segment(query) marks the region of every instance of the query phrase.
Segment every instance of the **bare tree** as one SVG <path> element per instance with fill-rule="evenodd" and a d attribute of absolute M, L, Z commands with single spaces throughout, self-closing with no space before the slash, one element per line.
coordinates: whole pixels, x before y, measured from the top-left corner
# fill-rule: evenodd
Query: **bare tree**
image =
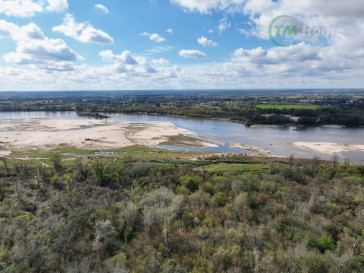
<path fill-rule="evenodd" d="M 292 168 L 294 164 L 294 156 L 295 155 L 291 154 L 288 159 L 289 159 L 289 165 L 291 169 L 292 169 Z"/>
<path fill-rule="evenodd" d="M 333 169 L 334 168 L 335 170 L 338 164 L 339 160 L 339 158 L 340 158 L 338 153 L 334 153 L 332 156 Z"/>
<path fill-rule="evenodd" d="M 350 158 L 345 158 L 344 161 L 345 166 L 348 167 L 350 164 Z"/>
<path fill-rule="evenodd" d="M 315 154 L 311 161 L 312 171 L 315 173 L 317 173 L 320 166 L 320 157 L 316 155 Z"/>

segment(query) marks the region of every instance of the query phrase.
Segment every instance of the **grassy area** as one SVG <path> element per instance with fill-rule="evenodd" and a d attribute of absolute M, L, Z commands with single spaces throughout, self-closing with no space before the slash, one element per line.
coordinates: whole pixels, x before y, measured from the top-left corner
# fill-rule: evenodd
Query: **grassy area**
<path fill-rule="evenodd" d="M 179 160 L 189 160 L 193 158 L 197 158 L 202 155 L 207 157 L 210 153 L 189 152 L 170 150 L 156 148 L 152 148 L 141 146 L 136 145 L 134 146 L 121 148 L 117 149 L 99 150 L 88 150 L 78 149 L 70 147 L 58 148 L 53 150 L 47 151 L 42 150 L 24 151 L 15 151 L 11 154 L 11 158 L 29 158 L 30 161 L 35 162 L 40 161 L 36 159 L 42 159 L 41 162 L 48 163 L 50 162 L 49 159 L 52 154 L 57 153 L 61 154 L 62 159 L 68 160 L 79 156 L 86 157 L 98 158 L 123 159 L 128 157 L 134 160 L 143 160 L 148 161 L 154 159 L 160 160 L 161 159 L 166 160 L 170 160 L 174 159 Z M 111 153 L 117 154 L 114 156 L 107 156 Z"/>
<path fill-rule="evenodd" d="M 223 172 L 239 173 L 248 172 L 260 172 L 258 173 L 264 172 L 268 172 L 269 168 L 267 165 L 259 164 L 227 164 L 223 163 L 221 164 L 217 164 L 211 165 L 204 167 L 207 171 L 214 173 Z"/>
<path fill-rule="evenodd" d="M 264 109 L 280 109 L 278 110 L 285 109 L 299 109 L 310 110 L 314 110 L 322 108 L 322 106 L 316 105 L 304 104 L 306 105 L 297 105 L 279 104 L 259 104 L 261 105 L 256 105 L 257 108 Z"/>

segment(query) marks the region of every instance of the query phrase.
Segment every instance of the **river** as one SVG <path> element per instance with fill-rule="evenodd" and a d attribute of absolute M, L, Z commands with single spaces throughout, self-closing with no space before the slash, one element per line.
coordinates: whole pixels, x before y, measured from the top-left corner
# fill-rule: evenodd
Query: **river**
<path fill-rule="evenodd" d="M 184 118 L 176 117 L 147 115 L 129 114 L 110 115 L 112 120 L 139 122 L 166 121 L 174 123 L 178 127 L 192 131 L 199 137 L 216 140 L 219 144 L 218 147 L 213 147 L 197 149 L 176 146 L 162 145 L 158 147 L 177 150 L 190 151 L 223 152 L 226 153 L 254 153 L 240 148 L 232 148 L 230 143 L 241 143 L 245 145 L 253 146 L 270 151 L 273 155 L 282 156 L 288 156 L 292 154 L 297 158 L 311 158 L 316 154 L 322 159 L 329 159 L 333 156 L 328 153 L 320 153 L 305 149 L 300 148 L 287 144 L 287 142 L 315 142 L 322 143 L 326 142 L 348 144 L 364 145 L 364 128 L 334 128 L 312 127 L 302 128 L 292 127 L 253 127 L 247 128 L 243 124 L 229 121 Z M 87 119 L 87 117 L 79 117 L 76 112 L 0 112 L 0 119 L 9 122 L 16 119 L 30 120 L 35 119 Z M 345 151 L 340 153 L 340 159 L 349 158 L 351 162 L 360 163 L 364 163 L 364 151 Z"/>

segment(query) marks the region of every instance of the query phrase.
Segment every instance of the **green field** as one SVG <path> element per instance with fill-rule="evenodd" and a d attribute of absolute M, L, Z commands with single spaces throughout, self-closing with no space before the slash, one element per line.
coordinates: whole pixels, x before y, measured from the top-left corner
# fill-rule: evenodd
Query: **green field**
<path fill-rule="evenodd" d="M 322 106 L 316 105 L 311 105 L 307 104 L 303 105 L 296 105 L 278 104 L 259 104 L 261 105 L 256 105 L 257 108 L 264 109 L 280 109 L 278 110 L 285 109 L 303 109 L 314 110 L 322 108 Z"/>

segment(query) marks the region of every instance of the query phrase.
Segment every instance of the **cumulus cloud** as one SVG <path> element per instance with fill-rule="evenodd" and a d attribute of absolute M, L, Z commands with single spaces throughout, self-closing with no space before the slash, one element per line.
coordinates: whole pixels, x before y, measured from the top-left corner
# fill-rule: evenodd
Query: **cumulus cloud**
<path fill-rule="evenodd" d="M 217 47 L 218 45 L 219 44 L 211 40 L 208 40 L 206 37 L 202 36 L 201 37 L 197 39 L 197 42 L 203 46 L 206 47 Z"/>
<path fill-rule="evenodd" d="M 268 27 L 271 21 L 278 16 L 284 14 L 290 15 L 298 19 L 301 25 L 319 30 L 317 36 L 313 32 L 301 33 L 295 38 L 297 46 L 287 48 L 281 52 L 297 62 L 295 67 L 288 59 L 281 55 L 282 61 L 276 66 L 292 72 L 296 69 L 300 72 L 307 71 L 313 75 L 323 77 L 340 78 L 344 72 L 346 77 L 356 74 L 360 67 L 364 62 L 364 56 L 362 48 L 364 41 L 364 36 L 356 34 L 364 32 L 364 19 L 362 15 L 364 12 L 364 2 L 359 0 L 348 0 L 345 4 L 337 2 L 327 5 L 327 1 L 323 0 L 309 0 L 302 2 L 294 2 L 287 0 L 282 0 L 275 2 L 268 0 L 248 0 L 244 8 L 244 13 L 248 15 L 250 20 L 250 28 L 245 28 L 244 35 L 253 35 L 262 39 L 269 39 L 268 31 Z M 304 55 L 311 50 L 319 57 L 312 60 L 312 54 Z M 299 48 L 305 52 L 292 54 L 294 48 Z M 266 54 L 277 54 L 279 50 L 274 48 Z M 262 61 L 272 61 L 272 55 L 259 60 Z M 309 47 L 309 43 L 316 45 L 313 49 Z M 329 33 L 329 35 L 324 35 L 321 33 Z M 266 63 L 265 67 L 269 67 Z"/>
<path fill-rule="evenodd" d="M 87 43 L 110 44 L 114 42 L 113 38 L 106 33 L 100 30 L 96 29 L 88 23 L 77 23 L 74 18 L 71 14 L 66 14 L 62 25 L 57 26 L 52 28 L 54 32 L 60 32 L 67 36 L 71 37 L 81 42 Z"/>
<path fill-rule="evenodd" d="M 113 62 L 112 70 L 118 73 L 133 73 L 131 72 L 140 73 L 154 73 L 158 71 L 150 65 L 145 58 L 141 57 L 134 57 L 131 52 L 127 50 L 119 55 L 115 54 L 110 50 L 105 50 L 98 53 L 104 62 L 105 61 Z"/>
<path fill-rule="evenodd" d="M 34 15 L 35 13 L 43 11 L 43 7 L 37 2 L 33 2 L 32 0 L 0 0 L 0 14 L 3 13 L 7 15 L 8 16 L 29 17 Z"/>
<path fill-rule="evenodd" d="M 172 4 L 176 4 L 180 6 L 186 10 L 184 11 L 193 12 L 199 12 L 204 14 L 208 13 L 213 10 L 222 10 L 226 11 L 235 12 L 241 10 L 242 4 L 246 1 L 244 0 L 170 0 Z"/>
<path fill-rule="evenodd" d="M 64 41 L 60 39 L 50 39 L 44 35 L 40 28 L 33 23 L 24 26 L 20 26 L 0 19 L 0 38 L 9 38 L 17 42 L 17 44 L 15 52 L 9 52 L 3 56 L 4 61 L 11 64 L 32 66 L 32 70 L 37 68 L 51 72 L 60 72 L 73 70 L 73 61 L 83 60 L 83 58 L 74 51 L 68 47 Z"/>
<path fill-rule="evenodd" d="M 100 4 L 96 4 L 95 6 L 96 8 L 101 10 L 102 11 L 106 14 L 110 13 L 109 12 L 108 7 L 107 9 L 104 5 Z"/>
<path fill-rule="evenodd" d="M 45 0 L 41 1 L 27 0 L 0 0 L 0 14 L 3 13 L 8 16 L 25 17 L 30 17 L 35 15 L 35 13 L 43 12 L 45 10 L 58 12 L 62 12 L 68 9 L 68 4 L 67 0 Z"/>
<path fill-rule="evenodd" d="M 205 53 L 198 50 L 181 50 L 179 53 L 180 56 L 184 58 L 194 58 L 196 59 L 201 58 L 205 58 L 206 56 L 206 54 Z"/>
<path fill-rule="evenodd" d="M 16 52 L 12 52 L 7 54 L 3 57 L 6 62 L 11 63 L 24 65 L 25 64 L 44 64 L 48 61 L 63 62 L 72 62 L 83 58 L 80 56 L 66 45 L 64 41 L 60 39 L 50 39 L 46 38 L 41 40 L 21 41 L 17 43 Z"/>
<path fill-rule="evenodd" d="M 150 34 L 152 33 L 144 32 L 139 35 L 142 36 L 150 37 L 148 38 L 152 41 L 158 42 L 158 43 L 166 41 L 166 39 L 160 35 L 156 33 Z"/>
<path fill-rule="evenodd" d="M 133 65 L 138 64 L 138 63 L 134 57 L 132 56 L 131 52 L 126 50 L 122 54 L 118 55 L 116 55 L 110 50 L 100 51 L 99 56 L 105 61 L 115 61 L 119 62 L 123 64 Z"/>
<path fill-rule="evenodd" d="M 157 42 L 164 42 L 166 39 L 160 35 L 156 33 L 150 35 L 150 40 Z"/>
<path fill-rule="evenodd" d="M 165 31 L 168 33 L 172 34 L 173 33 L 173 29 L 171 28 L 169 28 Z"/>
<path fill-rule="evenodd" d="M 233 61 L 248 65 L 256 65 L 260 67 L 264 65 L 273 65 L 271 66 L 282 64 L 294 64 L 313 61 L 320 61 L 321 59 L 318 53 L 318 49 L 310 45 L 303 43 L 298 44 L 298 45 L 287 48 L 275 47 L 265 51 L 262 47 L 255 48 L 249 50 L 241 48 L 235 51 L 233 55 Z"/>
<path fill-rule="evenodd" d="M 0 20 L 0 38 L 10 38 L 16 41 L 24 40 L 39 39 L 44 39 L 44 35 L 43 33 L 38 26 L 33 23 L 20 27 L 18 25 L 8 22 L 4 20 Z"/>
<path fill-rule="evenodd" d="M 168 65 L 170 64 L 169 61 L 163 58 L 158 58 L 160 59 L 153 59 L 152 62 L 153 64 L 158 65 Z"/>
<path fill-rule="evenodd" d="M 48 5 L 46 9 L 50 11 L 63 12 L 68 9 L 68 1 L 66 0 L 46 0 L 48 1 Z"/>

